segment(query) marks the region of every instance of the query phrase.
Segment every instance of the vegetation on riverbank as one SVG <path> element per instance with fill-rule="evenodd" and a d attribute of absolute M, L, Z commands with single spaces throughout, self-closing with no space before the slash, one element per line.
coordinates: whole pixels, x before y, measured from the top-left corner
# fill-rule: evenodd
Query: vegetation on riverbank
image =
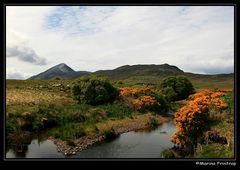
<path fill-rule="evenodd" d="M 186 104 L 186 101 L 169 102 L 166 98 L 167 93 L 162 94 L 159 84 L 147 86 L 143 84 L 125 83 L 128 81 L 110 82 L 114 88 L 119 89 L 119 95 L 114 97 L 110 100 L 106 100 L 108 95 L 104 89 L 98 86 L 102 83 L 95 84 L 91 90 L 99 89 L 93 93 L 98 95 L 106 101 L 98 103 L 94 102 L 89 104 L 83 101 L 75 100 L 71 93 L 71 80 L 26 80 L 28 81 L 7 80 L 7 91 L 6 95 L 7 99 L 6 116 L 6 130 L 7 134 L 21 134 L 18 132 L 25 131 L 35 132 L 44 131 L 48 131 L 48 135 L 53 137 L 61 141 L 65 141 L 67 146 L 73 146 L 77 145 L 77 141 L 81 138 L 99 136 L 103 135 L 108 136 L 113 128 L 118 134 L 126 131 L 150 127 L 154 128 L 159 122 L 167 121 L 163 117 L 169 109 L 176 111 Z M 210 126 L 219 130 L 228 129 L 233 123 L 233 119 L 226 121 L 217 121 Z M 213 147 L 208 145 L 201 148 L 196 151 L 196 157 L 204 157 L 204 153 Z M 233 112 L 233 108 L 232 96 L 225 95 L 223 99 L 229 101 L 228 106 L 232 106 L 227 108 L 228 111 Z M 225 149 L 230 154 L 224 154 L 224 156 L 230 155 L 231 149 Z M 229 139 L 233 140 L 232 132 L 230 132 Z M 220 114 L 217 110 L 215 115 Z M 233 148 L 233 144 L 230 146 Z"/>
<path fill-rule="evenodd" d="M 49 84 L 42 84 L 43 82 L 39 80 L 40 84 L 31 84 L 35 81 L 30 81 L 29 86 L 22 82 L 14 88 L 11 84 L 7 89 L 7 97 L 6 130 L 7 134 L 19 134 L 20 131 L 24 131 L 37 132 L 47 130 L 49 131 L 49 135 L 67 142 L 70 145 L 74 145 L 74 140 L 86 136 L 93 134 L 104 134 L 110 130 L 106 128 L 104 132 L 95 125 L 99 122 L 103 122 L 108 123 L 110 119 L 115 121 L 128 118 L 133 120 L 136 115 L 141 115 L 151 111 L 153 115 L 155 110 L 157 114 L 164 113 L 168 108 L 165 100 L 151 89 L 147 91 L 141 90 L 137 92 L 134 96 L 119 94 L 118 90 L 109 83 L 105 78 L 93 76 L 94 77 L 85 77 L 68 84 L 62 84 L 58 82 L 61 80 L 56 80 L 57 83 Z M 151 104 L 151 100 L 146 100 L 150 94 L 154 102 L 154 105 Z M 126 87 L 134 91 L 135 87 Z M 140 99 L 145 99 L 140 102 L 136 101 Z M 154 122 L 152 122 L 148 125 L 152 126 Z M 142 87 L 138 89 L 143 89 L 146 87 Z M 8 137 L 10 143 L 12 142 Z M 114 90 L 117 93 L 113 93 Z M 114 96 L 109 96 L 114 94 Z"/>
<path fill-rule="evenodd" d="M 233 99 L 233 92 L 219 91 L 203 90 L 189 97 L 190 101 L 186 102 L 188 103 L 177 112 L 176 111 L 174 120 L 177 126 L 178 130 L 172 137 L 172 141 L 177 145 L 173 147 L 176 150 L 181 153 L 177 156 L 184 157 L 189 156 L 209 158 L 213 157 L 230 158 L 234 158 L 234 117 L 233 108 L 234 104 Z M 211 153 L 210 150 L 214 150 Z"/>
<path fill-rule="evenodd" d="M 233 92 L 228 92 L 221 98 L 224 100 L 228 107 L 224 111 L 220 112 L 218 110 L 214 109 L 211 110 L 214 116 L 212 117 L 213 121 L 210 125 L 210 131 L 214 132 L 214 133 L 216 137 L 215 138 L 213 137 L 206 143 L 199 144 L 194 155 L 194 157 L 208 158 L 234 158 L 234 145 L 235 147 L 234 140 L 234 92 L 232 91 Z M 207 138 L 207 134 L 205 134 L 206 136 Z"/>

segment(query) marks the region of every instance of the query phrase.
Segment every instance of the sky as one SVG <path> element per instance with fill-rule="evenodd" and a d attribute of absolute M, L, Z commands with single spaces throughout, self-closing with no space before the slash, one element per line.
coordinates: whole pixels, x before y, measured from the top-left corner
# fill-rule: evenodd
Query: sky
<path fill-rule="evenodd" d="M 76 71 L 92 71 L 114 69 L 123 65 L 148 64 L 162 64 L 166 63 L 177 66 L 184 71 L 203 74 L 211 74 L 230 73 L 234 72 L 234 6 L 6 6 L 6 79 L 25 79 L 44 71 L 55 65 L 62 63 L 66 64 Z"/>

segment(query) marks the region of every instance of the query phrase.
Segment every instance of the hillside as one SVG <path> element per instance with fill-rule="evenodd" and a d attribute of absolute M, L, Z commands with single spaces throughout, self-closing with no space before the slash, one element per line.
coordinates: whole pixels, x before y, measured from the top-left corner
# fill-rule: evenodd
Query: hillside
<path fill-rule="evenodd" d="M 112 70 L 100 70 L 92 73 L 85 71 L 75 71 L 65 64 L 61 63 L 39 74 L 29 78 L 28 80 L 47 80 L 54 79 L 58 77 L 62 79 L 73 79 L 82 76 L 91 74 L 98 75 L 103 75 L 108 77 L 111 81 L 119 80 L 123 80 L 125 84 L 132 85 L 152 84 L 155 85 L 159 84 L 162 79 L 169 76 L 183 75 L 189 78 L 197 88 L 205 88 L 210 86 L 215 88 L 219 87 L 220 88 L 233 87 L 234 77 L 234 73 L 228 74 L 219 74 L 213 75 L 197 74 L 185 72 L 177 67 L 172 65 L 167 64 L 155 65 L 125 65 Z"/>
<path fill-rule="evenodd" d="M 61 63 L 37 75 L 31 77 L 27 80 L 47 80 L 56 78 L 67 79 L 72 79 L 80 76 L 87 75 L 91 72 L 83 71 L 75 71 L 71 68 L 65 64 L 63 63 Z"/>
<path fill-rule="evenodd" d="M 128 65 L 122 66 L 117 68 L 113 70 L 102 70 L 94 72 L 94 74 L 99 75 L 103 75 L 107 76 L 111 79 L 116 80 L 121 79 L 125 79 L 136 76 L 158 76 L 163 77 L 177 75 L 185 73 L 177 67 L 167 64 L 163 64 L 161 65 L 131 65 L 133 66 Z"/>

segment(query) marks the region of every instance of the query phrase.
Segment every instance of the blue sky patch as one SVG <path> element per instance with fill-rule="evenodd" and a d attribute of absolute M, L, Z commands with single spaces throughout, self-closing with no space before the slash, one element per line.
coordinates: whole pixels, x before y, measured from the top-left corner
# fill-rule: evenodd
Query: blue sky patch
<path fill-rule="evenodd" d="M 68 33 L 69 34 L 91 34 L 95 32 L 97 32 L 101 30 L 98 25 L 106 19 L 111 16 L 114 11 L 115 11 L 116 7 L 108 6 L 104 7 L 104 6 L 60 6 L 62 7 L 57 7 L 51 14 L 47 16 L 44 23 L 44 27 L 46 30 L 57 31 L 63 31 Z"/>

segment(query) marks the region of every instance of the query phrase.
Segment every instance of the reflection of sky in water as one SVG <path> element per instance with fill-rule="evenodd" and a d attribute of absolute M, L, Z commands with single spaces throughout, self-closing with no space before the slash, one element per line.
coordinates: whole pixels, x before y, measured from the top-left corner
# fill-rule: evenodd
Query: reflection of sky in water
<path fill-rule="evenodd" d="M 150 132 L 130 132 L 122 134 L 114 140 L 106 142 L 91 148 L 84 150 L 80 152 L 76 155 L 70 156 L 70 158 L 160 158 L 160 153 L 165 149 L 172 147 L 174 145 L 170 141 L 171 136 L 176 130 L 175 125 L 171 122 L 165 123 L 154 130 Z M 40 142 L 35 138 L 28 147 L 28 152 L 27 150 L 25 154 L 26 158 L 64 158 L 65 156 L 61 153 L 56 151 L 56 147 L 52 141 L 47 140 Z M 10 149 L 7 153 L 7 158 L 25 157 L 22 155 L 17 155 Z M 161 132 L 167 132 L 165 133 L 159 133 Z"/>
<path fill-rule="evenodd" d="M 30 145 L 28 145 L 28 149 L 25 154 L 25 158 L 58 158 L 63 157 L 65 156 L 61 153 L 57 152 L 56 147 L 56 146 L 52 141 L 48 140 L 46 140 L 42 142 L 39 142 L 37 139 L 33 139 Z M 6 156 L 8 158 L 20 158 L 24 157 L 24 154 L 17 154 L 17 156 L 11 148 L 7 153 Z"/>
<path fill-rule="evenodd" d="M 110 142 L 107 142 L 92 148 L 90 148 L 81 152 L 75 156 L 73 157 L 80 158 L 160 158 L 160 154 L 164 149 L 172 147 L 173 145 L 170 141 L 170 139 L 172 135 L 175 131 L 176 129 L 174 124 L 172 123 L 166 123 L 161 126 L 160 126 L 155 130 L 148 133 L 144 132 L 130 132 L 122 134 L 121 136 L 114 140 Z M 167 132 L 165 133 L 159 133 L 163 131 Z"/>

